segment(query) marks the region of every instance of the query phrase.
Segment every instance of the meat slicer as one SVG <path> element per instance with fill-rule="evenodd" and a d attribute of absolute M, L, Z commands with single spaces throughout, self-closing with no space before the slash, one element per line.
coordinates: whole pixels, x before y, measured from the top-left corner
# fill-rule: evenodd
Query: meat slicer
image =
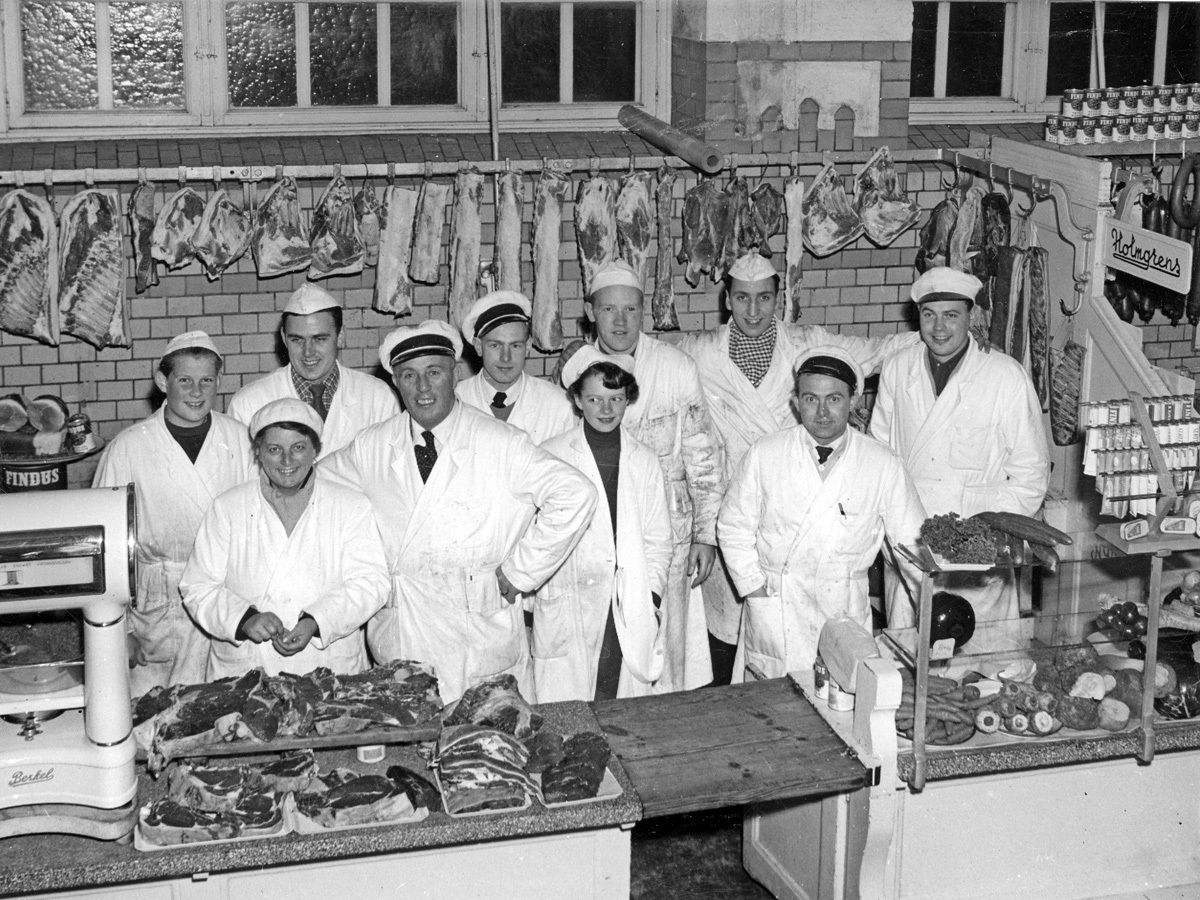
<path fill-rule="evenodd" d="M 69 832 L 107 839 L 123 839 L 132 828 L 136 812 L 135 744 L 132 727 L 125 616 L 136 585 L 136 520 L 134 487 L 66 491 L 50 497 L 46 493 L 0 494 L 0 625 L 14 615 L 46 611 L 79 610 L 83 621 L 82 661 L 7 665 L 0 659 L 0 837 L 30 833 Z"/>

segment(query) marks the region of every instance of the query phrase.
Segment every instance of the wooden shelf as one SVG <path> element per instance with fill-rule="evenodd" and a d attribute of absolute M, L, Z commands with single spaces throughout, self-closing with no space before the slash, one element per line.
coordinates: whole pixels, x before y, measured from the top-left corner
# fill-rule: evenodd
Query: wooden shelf
<path fill-rule="evenodd" d="M 1095 533 L 1108 543 L 1127 555 L 1142 555 L 1200 550 L 1200 537 L 1193 535 L 1172 535 L 1153 532 L 1142 538 L 1128 541 L 1120 536 L 1120 525 L 1113 523 L 1107 523 L 1096 526 Z"/>
<path fill-rule="evenodd" d="M 1154 141 L 1148 140 L 1128 142 L 1080 145 L 1068 145 L 1054 144 L 1044 141 L 1034 142 L 1050 148 L 1054 148 L 1069 155 L 1094 158 L 1166 155 L 1171 156 L 1183 153 L 1185 146 L 1190 143 L 1194 151 L 1200 151 L 1200 137 L 1186 140 L 1162 140 Z"/>

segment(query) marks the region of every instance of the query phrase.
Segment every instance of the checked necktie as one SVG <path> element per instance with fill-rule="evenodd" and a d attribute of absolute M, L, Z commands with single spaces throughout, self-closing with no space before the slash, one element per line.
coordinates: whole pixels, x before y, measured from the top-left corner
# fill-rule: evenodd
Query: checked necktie
<path fill-rule="evenodd" d="M 818 457 L 818 464 L 823 466 L 833 452 L 833 447 L 822 446 L 817 446 L 815 447 Z"/>
<path fill-rule="evenodd" d="M 414 450 L 419 473 L 423 482 L 426 482 L 437 460 L 437 454 L 434 443 L 434 434 L 427 430 L 422 432 L 422 436 L 425 442 L 424 446 L 414 444 Z"/>

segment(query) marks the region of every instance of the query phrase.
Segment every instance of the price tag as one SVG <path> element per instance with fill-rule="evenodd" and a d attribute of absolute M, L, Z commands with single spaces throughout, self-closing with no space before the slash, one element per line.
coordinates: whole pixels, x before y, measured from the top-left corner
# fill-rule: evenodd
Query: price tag
<path fill-rule="evenodd" d="M 934 642 L 931 647 L 930 659 L 936 660 L 951 659 L 955 648 L 955 642 L 953 638 L 944 638 Z"/>

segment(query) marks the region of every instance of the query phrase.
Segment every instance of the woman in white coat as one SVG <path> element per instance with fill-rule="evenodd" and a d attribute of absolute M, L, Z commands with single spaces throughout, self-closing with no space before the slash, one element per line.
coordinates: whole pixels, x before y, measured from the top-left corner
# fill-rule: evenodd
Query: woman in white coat
<path fill-rule="evenodd" d="M 322 665 L 344 675 L 362 671 L 368 666 L 362 625 L 385 604 L 390 586 L 382 541 L 369 501 L 362 493 L 324 478 L 313 466 L 320 449 L 321 419 L 307 403 L 291 398 L 272 401 L 251 418 L 252 445 L 261 476 L 219 496 L 203 521 L 180 587 L 188 611 L 212 638 L 209 668 L 210 679 L 241 674 L 259 665 L 271 675 L 286 671 L 302 675 Z"/>
<path fill-rule="evenodd" d="M 538 702 L 605 699 L 649 694 L 662 672 L 664 657 L 656 610 L 666 585 L 673 540 L 662 471 L 656 453 L 620 428 L 625 409 L 638 398 L 632 358 L 622 355 L 605 355 L 590 346 L 581 349 L 564 365 L 562 380 L 584 420 L 575 428 L 543 443 L 542 447 L 586 474 L 607 503 L 601 503 L 578 545 L 551 579 L 537 592 L 534 607 L 531 651 Z"/>

